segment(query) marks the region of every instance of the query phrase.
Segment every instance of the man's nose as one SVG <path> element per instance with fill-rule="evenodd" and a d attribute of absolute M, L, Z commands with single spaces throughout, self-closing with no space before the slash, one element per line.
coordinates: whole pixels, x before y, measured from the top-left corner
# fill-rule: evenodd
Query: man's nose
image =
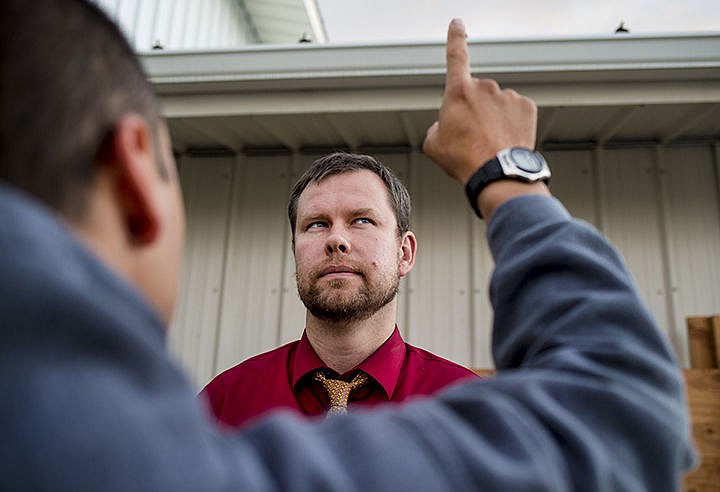
<path fill-rule="evenodd" d="M 328 255 L 332 255 L 337 253 L 344 254 L 350 254 L 350 243 L 346 236 L 339 231 L 335 231 L 327 238 L 326 247 L 326 251 Z"/>

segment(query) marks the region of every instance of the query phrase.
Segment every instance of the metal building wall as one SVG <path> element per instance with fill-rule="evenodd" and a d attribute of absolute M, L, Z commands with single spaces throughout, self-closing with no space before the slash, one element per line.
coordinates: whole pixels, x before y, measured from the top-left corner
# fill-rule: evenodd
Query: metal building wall
<path fill-rule="evenodd" d="M 126 35 L 137 51 L 150 51 L 157 42 L 166 50 L 220 48 L 236 47 L 252 43 L 254 39 L 238 2 L 234 0 L 159 0 L 153 1 L 131 0 L 92 0 L 118 22 Z"/>
<path fill-rule="evenodd" d="M 285 209 L 289 188 L 302 170 L 317 156 L 300 154 L 258 156 L 184 155 L 179 161 L 188 217 L 188 231 L 183 290 L 170 337 L 171 348 L 189 370 L 198 386 L 204 385 L 212 376 L 248 357 L 299 337 L 304 325 L 304 309 L 296 296 L 293 261 Z M 544 151 L 554 170 L 553 191 L 576 216 L 596 224 L 619 248 L 637 281 L 642 296 L 670 338 L 683 364 L 687 362 L 684 318 L 689 315 L 717 313 L 720 309 L 720 191 L 718 145 L 661 146 Z M 458 185 L 454 183 L 418 152 L 375 154 L 398 173 L 410 189 L 414 203 L 413 229 L 418 237 L 418 257 L 413 271 L 401 283 L 398 323 L 407 341 L 471 367 L 492 367 L 490 340 L 492 316 L 487 297 L 487 284 L 493 265 L 484 239 L 485 225 L 473 216 Z"/>

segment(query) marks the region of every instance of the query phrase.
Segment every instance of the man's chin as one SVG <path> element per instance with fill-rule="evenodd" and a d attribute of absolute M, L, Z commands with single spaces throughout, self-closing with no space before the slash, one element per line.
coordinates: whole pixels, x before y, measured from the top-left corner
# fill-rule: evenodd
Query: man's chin
<path fill-rule="evenodd" d="M 351 280 L 351 278 L 328 278 L 324 279 L 326 284 L 329 289 L 336 290 L 340 290 L 348 288 Z"/>
<path fill-rule="evenodd" d="M 331 313 L 336 313 L 341 316 L 344 313 L 351 313 L 357 309 L 359 304 L 357 297 L 352 295 L 341 295 L 343 296 L 334 295 L 334 296 L 315 298 L 313 303 L 319 311 Z"/>
<path fill-rule="evenodd" d="M 329 293 L 327 292 L 319 295 L 312 295 L 301 299 L 310 313 L 317 318 L 329 321 L 344 322 L 366 318 L 369 316 L 364 312 L 367 308 L 367 302 L 360 299 L 357 292 L 337 291 Z"/>
<path fill-rule="evenodd" d="M 372 313 L 365 310 L 359 310 L 354 307 L 347 309 L 338 309 L 337 305 L 329 309 L 321 306 L 313 306 L 312 308 L 308 307 L 308 311 L 316 318 L 327 322 L 340 323 L 345 323 L 362 321 L 370 317 Z"/>

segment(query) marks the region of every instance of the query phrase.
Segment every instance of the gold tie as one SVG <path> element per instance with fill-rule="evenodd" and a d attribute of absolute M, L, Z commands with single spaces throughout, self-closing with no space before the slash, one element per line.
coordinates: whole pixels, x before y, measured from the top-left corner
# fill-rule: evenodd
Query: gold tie
<path fill-rule="evenodd" d="M 368 376 L 363 372 L 358 372 L 350 383 L 337 379 L 328 378 L 321 370 L 314 374 L 314 379 L 322 384 L 327 393 L 330 402 L 330 406 L 327 412 L 327 416 L 342 415 L 347 413 L 348 400 L 352 390 L 359 388 L 365 385 L 369 380 Z"/>

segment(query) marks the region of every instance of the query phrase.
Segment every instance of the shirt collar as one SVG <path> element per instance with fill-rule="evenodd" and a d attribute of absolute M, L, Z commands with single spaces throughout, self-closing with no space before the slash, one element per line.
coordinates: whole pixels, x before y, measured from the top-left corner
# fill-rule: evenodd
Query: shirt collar
<path fill-rule="evenodd" d="M 396 325 L 392 335 L 372 354 L 354 369 L 360 369 L 368 374 L 382 386 L 388 398 L 392 398 L 402 367 L 406 352 L 406 346 Z M 304 331 L 297 348 L 293 365 L 292 382 L 294 389 L 302 377 L 309 373 L 326 366 L 313 349 Z"/>
<path fill-rule="evenodd" d="M 304 330 L 302 336 L 296 350 L 292 371 L 292 381 L 293 389 L 295 389 L 298 382 L 304 375 L 313 372 L 317 369 L 322 368 L 326 366 L 314 350 L 311 345 L 305 331 Z"/>

